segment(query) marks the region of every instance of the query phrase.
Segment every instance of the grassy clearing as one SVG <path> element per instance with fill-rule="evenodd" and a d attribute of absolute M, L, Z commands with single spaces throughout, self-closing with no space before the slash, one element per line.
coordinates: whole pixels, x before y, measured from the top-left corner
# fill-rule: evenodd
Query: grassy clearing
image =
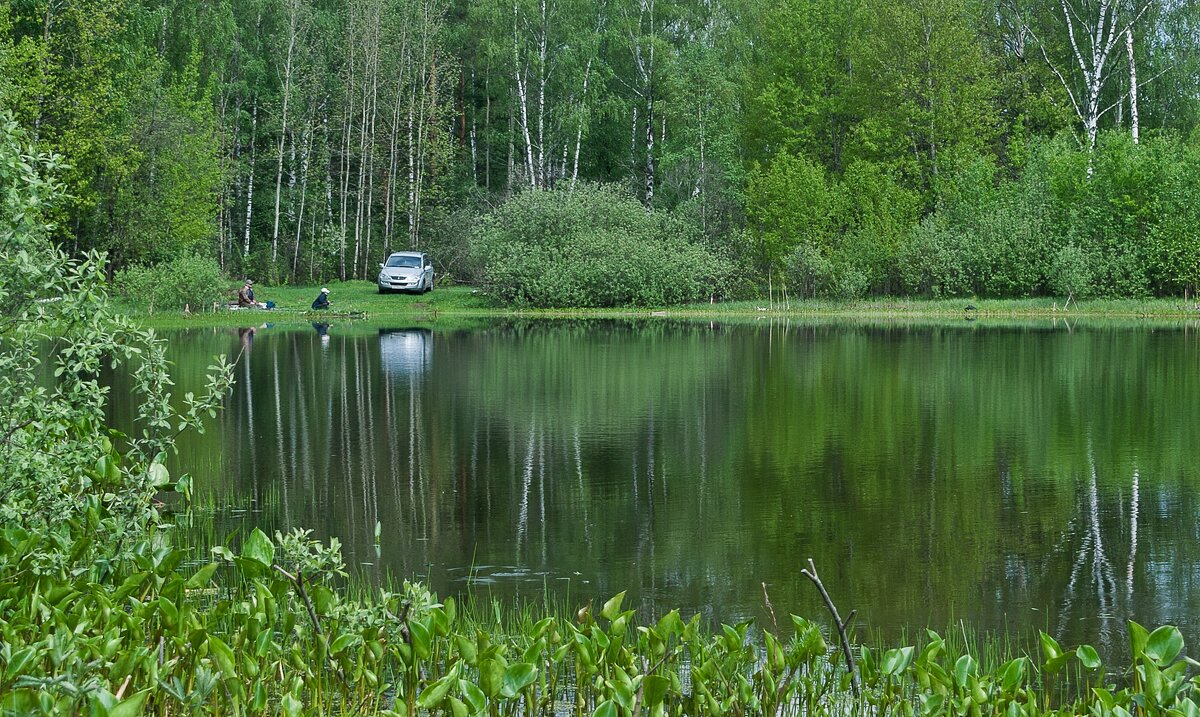
<path fill-rule="evenodd" d="M 765 299 L 652 308 L 580 309 L 526 309 L 502 306 L 482 291 L 468 286 L 443 287 L 424 295 L 391 294 L 379 295 L 373 282 L 351 281 L 328 283 L 333 308 L 328 311 L 310 311 L 310 306 L 321 286 L 256 286 L 257 299 L 276 303 L 272 311 L 240 310 L 194 311 L 187 315 L 176 311 L 147 313 L 134 304 L 121 304 L 122 309 L 145 324 L 159 328 L 234 326 L 268 321 L 282 324 L 345 319 L 392 322 L 398 319 L 421 323 L 454 323 L 465 318 L 683 318 L 720 319 L 777 318 L 897 321 L 963 319 L 996 320 L 1157 320 L 1161 321 L 1200 320 L 1200 302 L 1175 298 L 1153 299 L 1094 299 L 1076 302 L 1052 297 L 1025 299 L 934 299 L 876 298 L 845 302 L 821 300 L 770 302 Z"/>

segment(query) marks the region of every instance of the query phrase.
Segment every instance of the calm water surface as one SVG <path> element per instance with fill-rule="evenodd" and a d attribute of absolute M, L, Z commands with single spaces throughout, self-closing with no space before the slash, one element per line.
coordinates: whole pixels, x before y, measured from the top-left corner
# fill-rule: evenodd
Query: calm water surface
<path fill-rule="evenodd" d="M 468 591 L 540 596 L 547 590 L 580 603 L 626 590 L 635 604 L 656 613 L 676 606 L 723 622 L 761 615 L 763 581 L 777 609 L 825 619 L 819 598 L 798 571 L 811 556 L 839 605 L 886 635 L 927 625 L 940 629 L 960 619 L 989 630 L 1047 629 L 1067 641 L 1115 646 L 1126 619 L 1182 625 L 1192 642 L 1200 635 L 1200 339 L 1194 326 L 1166 330 L 1063 327 L 996 328 L 975 324 L 929 328 L 678 323 L 499 323 L 472 330 L 368 329 L 353 325 L 178 332 L 169 335 L 180 391 L 197 388 L 210 356 L 246 349 L 226 410 L 207 434 L 185 439 L 177 462 L 192 472 L 201 491 L 266 529 L 303 526 L 342 540 L 347 561 L 370 573 L 425 578 L 443 595 Z M 235 511 L 220 513 L 217 532 L 243 524 Z"/>

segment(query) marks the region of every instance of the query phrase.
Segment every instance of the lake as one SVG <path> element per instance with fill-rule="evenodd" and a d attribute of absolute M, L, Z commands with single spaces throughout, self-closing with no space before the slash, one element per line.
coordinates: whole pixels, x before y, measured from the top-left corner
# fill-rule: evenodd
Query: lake
<path fill-rule="evenodd" d="M 776 610 L 826 620 L 823 603 L 800 571 L 811 557 L 843 614 L 857 608 L 860 628 L 890 637 L 927 626 L 942 630 L 962 619 L 976 628 L 1017 633 L 1044 628 L 1066 643 L 1091 642 L 1110 649 L 1123 640 L 1124 620 L 1178 624 L 1195 640 L 1200 622 L 1200 335 L 1195 327 L 1083 326 L 1052 322 L 991 326 L 982 321 L 929 325 L 774 322 L 749 323 L 629 321 L 506 321 L 459 329 L 354 324 L 195 330 L 167 333 L 179 391 L 200 389 L 204 367 L 214 354 L 243 352 L 227 407 L 204 435 L 186 436 L 174 465 L 191 471 L 204 502 L 217 504 L 215 535 L 249 524 L 271 530 L 302 526 L 341 540 L 347 563 L 370 576 L 420 577 L 440 593 L 557 598 L 574 606 L 628 589 L 627 603 L 657 614 L 675 607 L 722 623 L 763 615 L 763 582 Z M 116 377 L 114 420 L 129 422 L 121 378 Z"/>

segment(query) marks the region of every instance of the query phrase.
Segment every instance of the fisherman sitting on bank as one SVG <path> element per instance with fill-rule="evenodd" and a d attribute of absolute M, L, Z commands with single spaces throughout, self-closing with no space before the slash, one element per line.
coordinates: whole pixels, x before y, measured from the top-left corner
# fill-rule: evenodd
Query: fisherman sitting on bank
<path fill-rule="evenodd" d="M 253 281 L 247 278 L 238 293 L 237 298 L 237 306 L 242 308 L 257 307 L 254 296 L 253 287 Z"/>
<path fill-rule="evenodd" d="M 322 310 L 331 308 L 331 304 L 328 298 L 329 290 L 328 288 L 322 288 L 317 298 L 312 303 L 312 310 Z"/>

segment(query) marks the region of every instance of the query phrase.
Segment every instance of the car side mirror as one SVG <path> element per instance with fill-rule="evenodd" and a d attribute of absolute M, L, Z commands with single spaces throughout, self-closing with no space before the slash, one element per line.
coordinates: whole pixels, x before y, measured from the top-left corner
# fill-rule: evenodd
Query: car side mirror
<path fill-rule="evenodd" d="M 381 269 L 386 267 L 386 264 L 382 263 L 380 263 L 379 266 Z"/>
<path fill-rule="evenodd" d="M 425 270 L 432 270 L 433 268 L 432 264 L 429 264 L 425 266 Z"/>

